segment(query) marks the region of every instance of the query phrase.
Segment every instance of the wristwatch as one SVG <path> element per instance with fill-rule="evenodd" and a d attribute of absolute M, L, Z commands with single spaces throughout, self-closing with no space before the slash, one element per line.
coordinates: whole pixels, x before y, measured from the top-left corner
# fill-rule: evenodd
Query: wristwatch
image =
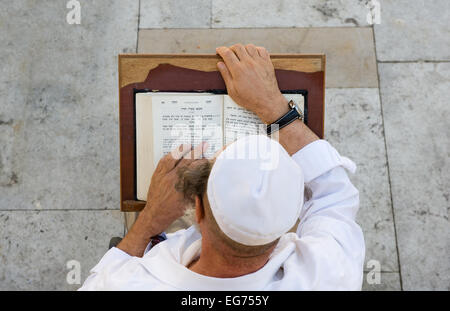
<path fill-rule="evenodd" d="M 289 112 L 288 112 L 280 118 L 267 126 L 267 135 L 269 136 L 276 131 L 281 129 L 294 121 L 298 119 L 303 120 L 303 115 L 300 109 L 296 103 L 295 104 L 293 100 L 290 100 L 288 104 L 290 108 L 291 108 Z"/>

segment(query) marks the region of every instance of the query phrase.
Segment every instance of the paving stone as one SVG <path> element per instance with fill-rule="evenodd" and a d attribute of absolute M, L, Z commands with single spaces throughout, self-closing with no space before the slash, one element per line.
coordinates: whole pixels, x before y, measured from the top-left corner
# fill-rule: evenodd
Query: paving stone
<path fill-rule="evenodd" d="M 373 260 L 380 261 L 381 271 L 398 271 L 398 266 L 393 218 L 384 140 L 378 88 L 367 89 L 326 89 L 325 126 L 325 138 L 343 155 L 348 157 L 354 161 L 358 167 L 355 175 L 348 174 L 360 193 L 360 209 L 357 219 L 363 230 L 366 244 L 366 261 Z"/>
<path fill-rule="evenodd" d="M 285 29 L 267 28 L 269 29 L 165 29 L 139 30 L 138 53 L 215 53 L 215 47 L 223 45 L 228 46 L 237 43 L 252 43 L 266 47 L 272 53 L 325 53 L 327 57 L 326 82 L 327 87 L 378 87 L 378 82 L 372 30 L 368 28 L 321 28 L 299 29 L 295 28 Z"/>
<path fill-rule="evenodd" d="M 405 61 L 428 60 L 450 60 L 450 1 L 446 0 L 420 1 L 396 0 L 385 0 L 381 2 L 381 23 L 374 26 L 378 59 L 382 61 Z"/>
<path fill-rule="evenodd" d="M 117 209 L 119 205 L 119 146 L 117 76 L 117 53 L 135 52 L 137 39 L 138 1 L 133 1 L 125 5 L 120 1 L 108 0 L 81 2 L 81 25 L 71 25 L 66 22 L 66 15 L 69 11 L 64 3 L 59 5 L 52 1 L 34 2 L 25 0 L 0 3 L 0 18 L 2 22 L 0 60 L 2 64 L 9 64 L 0 68 L 0 127 L 2 132 L 0 136 L 0 209 Z"/>
<path fill-rule="evenodd" d="M 369 8 L 365 6 L 365 1 L 353 0 L 340 1 L 324 0 L 286 0 L 282 1 L 262 0 L 249 0 L 245 1 L 233 0 L 212 0 L 212 27 L 232 28 L 255 27 L 310 27 L 341 26 L 367 26 L 367 21 L 366 17 L 369 12 Z"/>
<path fill-rule="evenodd" d="M 114 236 L 122 236 L 124 228 L 123 223 L 123 215 L 118 211 L 0 211 L 0 290 L 77 290 L 81 285 L 67 283 L 67 275 L 74 267 L 67 268 L 67 263 L 72 260 L 80 262 L 81 284 L 85 280 L 91 268 L 95 266 L 108 249 L 110 238 Z"/>
<path fill-rule="evenodd" d="M 398 63 L 394 64 L 380 64 L 381 91 L 392 192 L 403 286 L 404 290 L 450 290 L 450 227 L 448 218 L 450 181 L 449 177 L 450 167 L 450 132 L 449 128 L 450 112 L 447 98 L 450 87 L 450 63 Z"/>
<path fill-rule="evenodd" d="M 140 0 L 140 15 L 139 28 L 185 28 L 189 27 L 198 28 L 209 28 L 211 23 L 211 0 L 193 0 L 187 1 L 167 0 L 163 1 L 155 0 Z"/>
<path fill-rule="evenodd" d="M 367 278 L 367 273 L 365 273 L 364 277 L 364 281 L 362 286 L 362 290 L 365 291 L 399 291 L 401 290 L 401 286 L 399 273 L 391 272 L 384 272 L 386 273 L 381 273 L 380 279 L 380 283 L 379 284 L 373 283 L 375 284 L 369 284 Z"/>

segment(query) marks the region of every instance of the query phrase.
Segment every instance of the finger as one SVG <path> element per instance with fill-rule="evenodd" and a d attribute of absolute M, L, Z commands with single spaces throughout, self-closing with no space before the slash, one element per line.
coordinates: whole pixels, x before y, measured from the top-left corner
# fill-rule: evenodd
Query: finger
<path fill-rule="evenodd" d="M 193 161 L 197 159 L 202 159 L 203 157 L 204 150 L 206 150 L 205 148 L 206 142 L 203 142 L 199 144 L 193 149 L 189 152 L 187 153 L 183 156 L 183 160 L 188 160 Z"/>
<path fill-rule="evenodd" d="M 203 148 L 202 152 L 203 156 L 204 158 L 204 156 L 207 151 L 209 147 L 209 144 L 207 142 L 203 142 Z"/>
<path fill-rule="evenodd" d="M 190 144 L 181 144 L 180 146 L 170 152 L 171 156 L 176 160 L 178 160 L 180 159 L 185 155 L 192 150 L 192 145 Z"/>
<path fill-rule="evenodd" d="M 245 48 L 242 44 L 236 44 L 232 46 L 231 45 L 231 50 L 237 55 L 240 61 L 248 60 L 250 57 Z"/>
<path fill-rule="evenodd" d="M 188 167 L 186 166 L 193 167 L 194 167 L 199 164 L 204 162 L 205 161 L 209 161 L 209 159 L 203 158 L 204 157 L 197 159 L 190 159 L 184 158 L 177 164 L 176 169 L 177 170 L 183 167 Z"/>
<path fill-rule="evenodd" d="M 245 47 L 248 54 L 253 58 L 258 57 L 259 55 L 255 45 L 251 44 L 247 44 Z"/>
<path fill-rule="evenodd" d="M 231 74 L 225 64 L 226 63 L 220 62 L 218 62 L 217 65 L 218 68 L 220 73 L 221 73 L 222 77 L 224 80 L 227 87 L 230 87 L 232 82 L 231 83 L 232 79 Z"/>
<path fill-rule="evenodd" d="M 256 47 L 257 50 L 260 57 L 266 60 L 270 60 L 270 56 L 267 50 L 263 47 Z"/>
<path fill-rule="evenodd" d="M 160 170 L 167 172 L 173 169 L 185 154 L 189 153 L 192 149 L 190 144 L 183 144 L 178 147 L 167 154 L 160 160 L 157 166 L 157 169 Z"/>
<path fill-rule="evenodd" d="M 187 161 L 183 160 L 177 167 L 177 170 L 183 167 L 189 167 L 189 169 L 194 169 L 199 166 L 203 164 L 211 161 L 211 160 L 203 158 L 202 159 L 198 159 L 194 161 L 190 162 L 186 160 Z"/>
<path fill-rule="evenodd" d="M 155 170 L 156 171 L 165 173 L 168 172 L 175 167 L 176 164 L 178 160 L 174 159 L 171 154 L 172 153 L 168 153 L 160 159 Z"/>
<path fill-rule="evenodd" d="M 224 62 L 228 69 L 231 74 L 232 76 L 235 69 L 239 64 L 239 60 L 235 53 L 230 49 L 226 47 L 220 47 L 216 49 L 216 52 L 223 58 Z"/>

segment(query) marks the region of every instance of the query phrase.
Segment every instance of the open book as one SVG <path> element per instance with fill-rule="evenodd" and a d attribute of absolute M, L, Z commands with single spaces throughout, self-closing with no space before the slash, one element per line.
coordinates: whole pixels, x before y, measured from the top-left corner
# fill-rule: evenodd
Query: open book
<path fill-rule="evenodd" d="M 194 147 L 203 141 L 207 142 L 209 146 L 205 156 L 212 156 L 219 149 L 244 135 L 265 134 L 265 127 L 255 114 L 239 106 L 227 95 L 220 95 L 209 93 L 169 93 L 150 92 L 136 94 L 135 108 L 136 118 L 136 154 L 137 200 L 146 200 L 147 193 L 153 172 L 160 158 L 173 150 L 181 144 L 190 144 Z M 302 94 L 285 94 L 286 99 L 295 101 L 303 112 L 304 108 L 304 99 Z"/>

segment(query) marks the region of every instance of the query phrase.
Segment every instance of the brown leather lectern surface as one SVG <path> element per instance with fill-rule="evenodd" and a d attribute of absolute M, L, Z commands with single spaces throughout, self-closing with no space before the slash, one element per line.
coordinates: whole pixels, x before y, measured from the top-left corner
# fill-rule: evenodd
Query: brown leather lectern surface
<path fill-rule="evenodd" d="M 145 202 L 136 200 L 136 153 L 135 102 L 135 93 L 142 92 L 158 91 L 163 92 L 203 92 L 226 93 L 225 84 L 215 64 L 222 59 L 216 55 L 187 54 L 165 55 L 143 54 L 121 54 L 119 58 L 119 109 L 120 131 L 120 169 L 121 211 L 127 212 L 139 211 L 145 206 Z M 294 54 L 273 54 L 271 58 L 275 68 L 279 87 L 282 92 L 302 92 L 305 96 L 305 122 L 319 137 L 323 138 L 324 128 L 325 57 L 321 54 L 314 55 Z"/>

